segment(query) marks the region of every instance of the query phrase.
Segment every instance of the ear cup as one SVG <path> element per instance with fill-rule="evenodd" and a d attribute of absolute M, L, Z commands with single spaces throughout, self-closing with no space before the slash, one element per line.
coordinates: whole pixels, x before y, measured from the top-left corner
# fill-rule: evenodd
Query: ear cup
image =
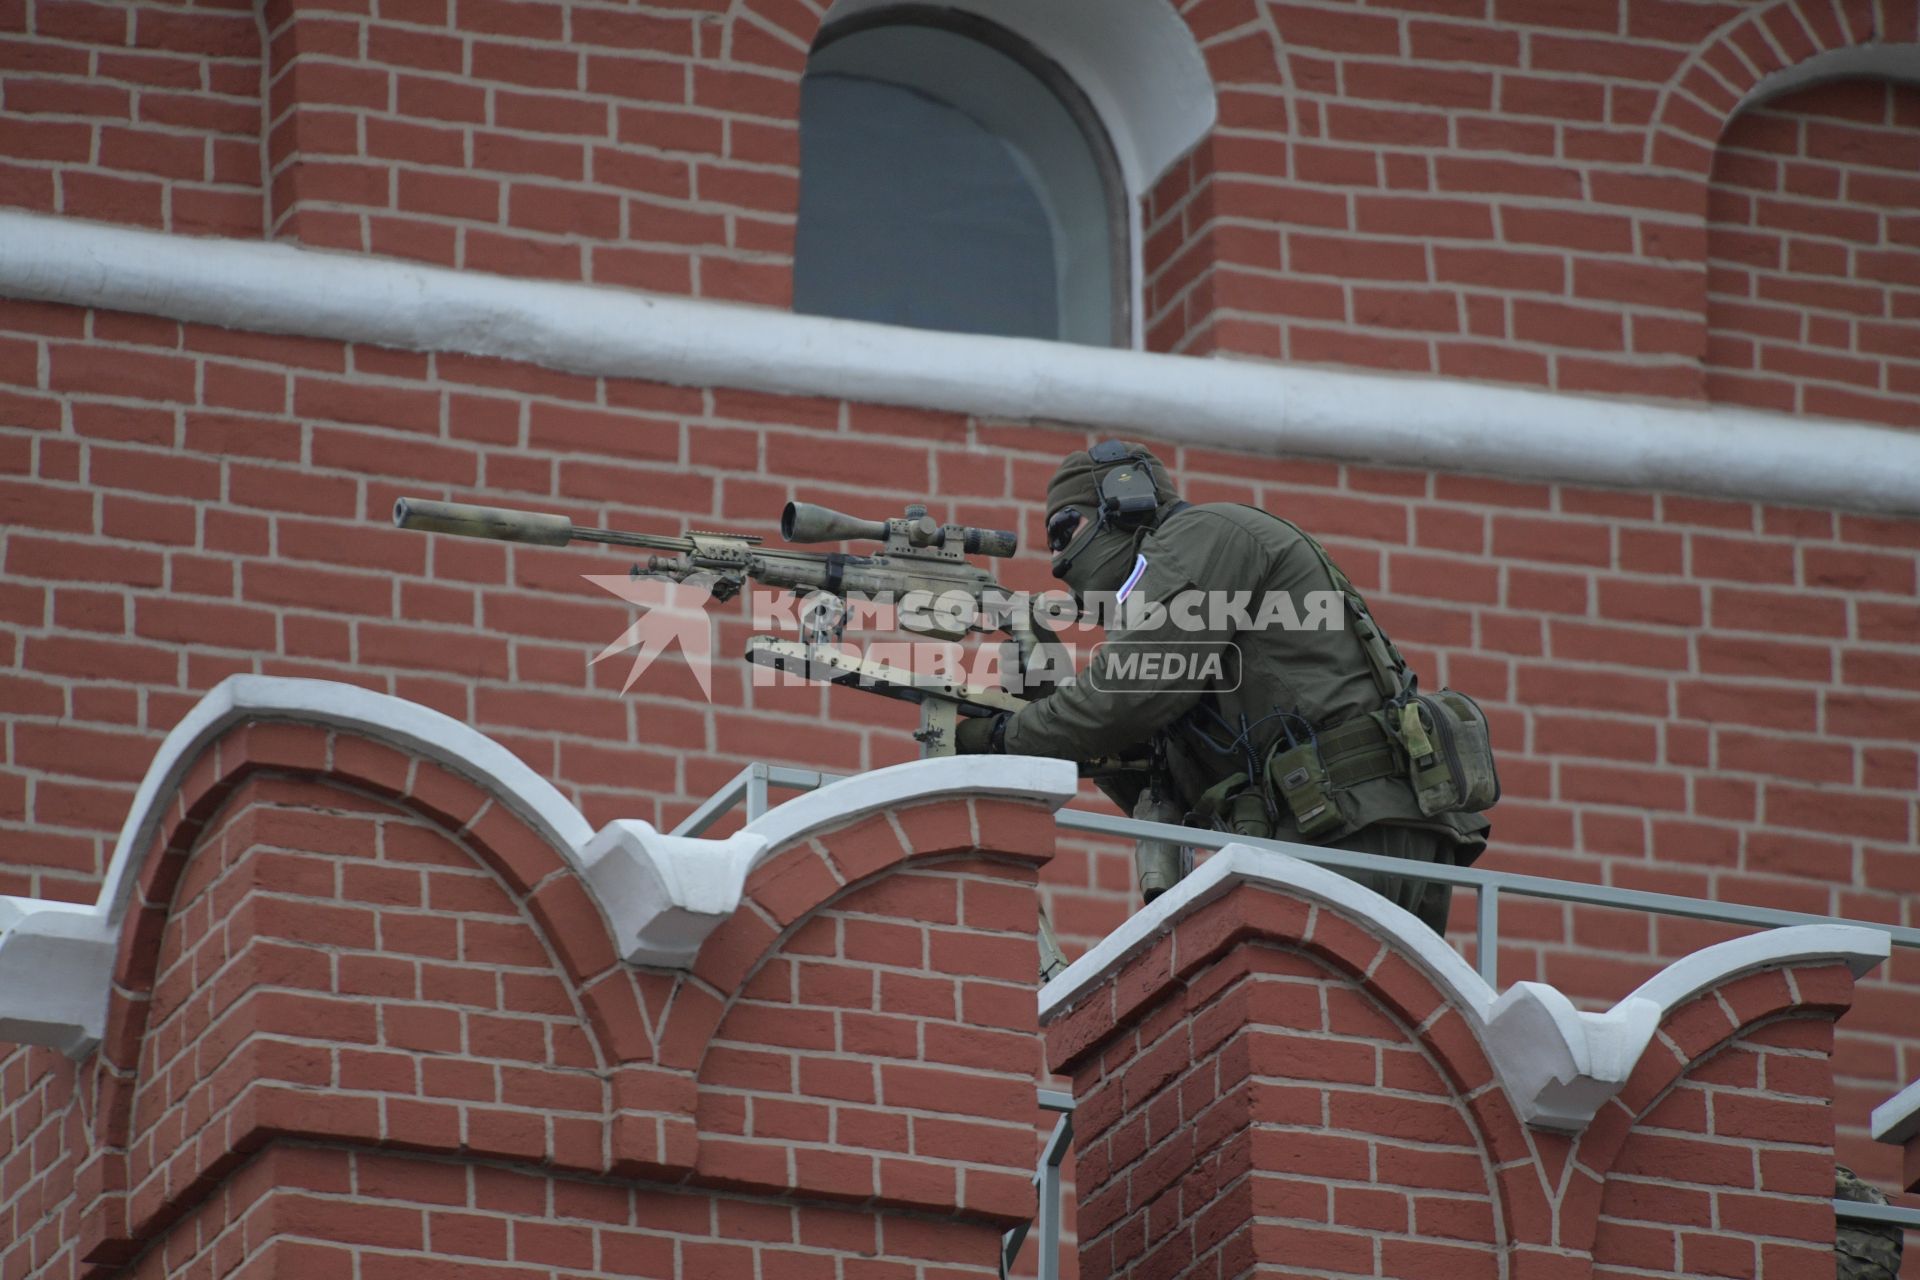
<path fill-rule="evenodd" d="M 1137 522 L 1151 515 L 1160 505 L 1151 469 L 1142 459 L 1129 459 L 1127 464 L 1104 473 L 1099 479 L 1098 486 L 1103 512 L 1109 519 L 1122 524 Z"/>

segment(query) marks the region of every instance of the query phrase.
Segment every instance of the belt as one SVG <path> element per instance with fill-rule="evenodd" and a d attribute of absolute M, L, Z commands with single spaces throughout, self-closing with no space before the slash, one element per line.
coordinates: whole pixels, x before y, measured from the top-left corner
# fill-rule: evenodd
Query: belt
<path fill-rule="evenodd" d="M 1361 714 L 1317 735 L 1322 763 L 1327 770 L 1330 784 L 1338 788 L 1346 788 L 1379 778 L 1404 774 L 1397 745 L 1374 716 Z"/>

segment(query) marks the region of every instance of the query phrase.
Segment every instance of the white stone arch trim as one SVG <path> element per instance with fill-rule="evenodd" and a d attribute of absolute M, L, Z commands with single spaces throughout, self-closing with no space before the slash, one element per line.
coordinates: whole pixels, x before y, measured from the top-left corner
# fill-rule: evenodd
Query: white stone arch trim
<path fill-rule="evenodd" d="M 1062 67 L 1088 97 L 1109 133 L 1132 196 L 1136 199 L 1210 131 L 1217 114 L 1213 82 L 1200 49 L 1185 22 L 1167 0 L 1047 0 L 1039 4 L 1018 0 L 942 0 L 942 7 L 982 17 L 1014 32 Z M 822 26 L 853 16 L 899 6 L 900 0 L 833 0 Z"/>
<path fill-rule="evenodd" d="M 472 780 L 538 830 L 577 873 L 613 928 L 622 956 L 632 964 L 688 966 L 707 935 L 739 907 L 746 876 L 762 860 L 812 835 L 903 804 L 950 796 L 1010 798 L 1060 807 L 1078 792 L 1077 770 L 1068 762 L 997 756 L 924 760 L 856 775 L 771 810 L 730 837 L 714 840 L 670 836 L 639 820 L 615 820 L 597 834 L 568 798 L 504 747 L 465 723 L 414 702 L 337 682 L 237 674 L 210 690 L 163 740 L 135 795 L 95 902 L 87 905 L 0 896 L 0 1040 L 52 1046 L 79 1058 L 103 1036 L 119 931 L 146 858 L 185 778 L 207 747 L 244 722 L 289 722 L 351 731 L 433 761 Z"/>
<path fill-rule="evenodd" d="M 473 779 L 524 818 L 577 867 L 579 849 L 592 834 L 587 821 L 561 793 L 497 743 L 457 720 L 419 704 L 338 682 L 236 674 L 209 691 L 163 739 L 134 796 L 95 903 L 86 906 L 22 898 L 0 898 L 0 1040 L 47 1045 L 79 1058 L 92 1050 L 103 1035 L 120 928 L 156 834 L 173 805 L 180 786 L 207 747 L 243 722 L 278 721 L 352 730 L 434 760 Z"/>
<path fill-rule="evenodd" d="M 145 857 L 177 789 L 204 749 L 236 726 L 249 721 L 285 721 L 353 731 L 435 761 L 474 780 L 525 819 L 577 868 L 578 851 L 592 834 L 588 822 L 563 794 L 500 744 L 462 722 L 418 703 L 339 682 L 303 678 L 238 675 L 226 678 L 200 700 L 163 740 L 136 794 L 114 850 L 97 904 L 109 925 L 117 927 L 126 913 Z"/>
<path fill-rule="evenodd" d="M 1498 995 L 1454 949 L 1411 914 L 1349 879 L 1275 850 L 1230 844 L 1071 965 L 1038 993 L 1042 1024 L 1063 1013 L 1185 918 L 1240 885 L 1270 885 L 1337 911 L 1382 939 L 1426 974 L 1472 1027 L 1524 1124 L 1577 1134 L 1625 1084 L 1664 1018 L 1690 998 L 1744 973 L 1811 962 L 1845 963 L 1857 978 L 1887 959 L 1891 939 L 1882 931 L 1850 925 L 1814 925 L 1779 928 L 1712 946 L 1678 960 L 1604 1013 L 1578 1011 L 1562 992 L 1545 984 L 1520 981 Z"/>
<path fill-rule="evenodd" d="M 1805 87 L 1834 80 L 1862 78 L 1875 79 L 1910 85 L 1920 85 L 1920 43 L 1875 43 L 1827 50 L 1789 67 L 1771 73 L 1747 90 L 1729 114 L 1728 125 L 1744 111 Z"/>
<path fill-rule="evenodd" d="M 1663 85 L 1646 133 L 1646 159 L 1657 167 L 1671 167 L 1705 176 L 1719 138 L 1739 112 L 1764 99 L 1816 81 L 1860 74 L 1908 80 L 1912 76 L 1911 40 L 1886 39 L 1888 31 L 1911 36 L 1920 0 L 1865 0 L 1841 6 L 1826 0 L 1765 0 L 1732 16 L 1706 38 Z"/>

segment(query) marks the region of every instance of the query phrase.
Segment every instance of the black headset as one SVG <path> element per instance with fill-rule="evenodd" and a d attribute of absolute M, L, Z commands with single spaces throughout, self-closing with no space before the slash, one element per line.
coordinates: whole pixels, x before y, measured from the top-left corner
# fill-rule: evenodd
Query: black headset
<path fill-rule="evenodd" d="M 1100 505 L 1099 514 L 1103 521 L 1130 527 L 1151 516 L 1159 507 L 1152 470 L 1153 461 L 1148 454 L 1116 440 L 1107 440 L 1089 449 L 1089 459 L 1098 466 L 1131 461 L 1137 465 L 1116 468 L 1107 472 L 1098 479 L 1096 489 Z"/>

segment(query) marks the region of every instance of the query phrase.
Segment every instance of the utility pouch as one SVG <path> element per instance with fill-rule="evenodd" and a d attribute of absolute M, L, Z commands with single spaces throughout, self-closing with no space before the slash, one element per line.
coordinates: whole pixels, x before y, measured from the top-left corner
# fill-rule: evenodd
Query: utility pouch
<path fill-rule="evenodd" d="M 1432 694 L 1418 694 L 1388 711 L 1388 727 L 1406 753 L 1409 778 L 1422 813 L 1429 816 L 1450 812 L 1477 812 L 1493 806 L 1501 794 L 1486 718 L 1473 698 L 1448 688 Z"/>
<path fill-rule="evenodd" d="M 1217 828 L 1239 835 L 1268 839 L 1273 833 L 1265 798 L 1260 788 L 1249 786 L 1246 773 L 1240 772 L 1220 781 L 1203 794 L 1195 805 L 1195 812 L 1213 823 Z"/>
<path fill-rule="evenodd" d="M 1135 840 L 1135 857 L 1137 882 L 1144 900 L 1149 903 L 1185 876 L 1190 868 L 1190 852 L 1184 845 L 1154 837 Z M 1184 814 L 1180 807 L 1161 797 L 1150 787 L 1141 791 L 1132 815 L 1136 820 L 1173 825 L 1181 824 Z"/>
<path fill-rule="evenodd" d="M 1300 835 L 1307 839 L 1313 839 L 1340 826 L 1344 817 L 1333 796 L 1326 768 L 1316 743 L 1307 742 L 1273 755 L 1268 762 L 1268 781 L 1291 810 Z"/>
<path fill-rule="evenodd" d="M 1273 830 L 1264 796 L 1258 788 L 1251 788 L 1233 797 L 1228 803 L 1226 811 L 1226 827 L 1232 834 L 1264 839 L 1272 836 Z"/>

